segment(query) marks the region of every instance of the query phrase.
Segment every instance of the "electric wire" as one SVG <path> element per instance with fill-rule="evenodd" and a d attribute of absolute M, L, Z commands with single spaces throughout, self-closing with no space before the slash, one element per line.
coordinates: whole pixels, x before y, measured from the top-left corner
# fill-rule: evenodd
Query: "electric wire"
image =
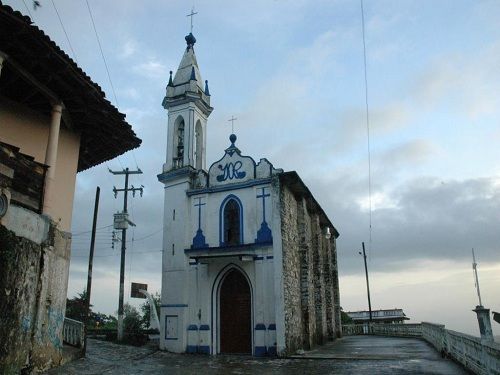
<path fill-rule="evenodd" d="M 73 48 L 69 38 L 68 33 L 67 33 L 62 20 L 55 4 L 54 0 L 51 0 L 53 7 L 56 13 L 59 20 L 61 26 L 66 37 L 68 43 L 73 55 L 74 60 L 78 63 L 77 55 L 76 54 Z"/>
<path fill-rule="evenodd" d="M 25 0 L 22 0 L 23 3 L 28 13 L 31 20 L 34 21 L 34 19 L 29 9 L 29 8 L 26 3 Z"/>
<path fill-rule="evenodd" d="M 372 234 L 372 204 L 371 189 L 372 191 L 371 182 L 371 154 L 370 133 L 369 110 L 368 90 L 367 67 L 366 51 L 365 30 L 364 8 L 363 4 L 363 0 L 360 0 L 361 6 L 362 27 L 363 45 L 364 69 L 365 93 L 366 118 L 367 140 L 368 162 L 368 184 L 369 206 L 369 250 L 368 255 L 369 261 L 371 256 Z"/>
<path fill-rule="evenodd" d="M 74 234 L 72 234 L 72 237 L 78 236 L 84 234 L 90 233 L 93 231 L 91 230 L 87 230 L 89 231 L 85 231 Z M 96 230 L 100 230 L 111 227 L 114 225 L 112 224 L 109 225 L 97 228 L 96 229 Z"/>
<path fill-rule="evenodd" d="M 90 17 L 92 24 L 100 50 L 101 56 L 103 60 L 107 74 L 110 84 L 114 97 L 117 108 L 119 105 L 114 87 L 105 57 L 102 48 L 97 30 L 95 24 L 90 5 L 88 0 L 86 0 L 86 2 Z"/>
<path fill-rule="evenodd" d="M 135 252 L 134 254 L 145 254 L 160 253 L 164 250 L 162 249 L 158 250 L 152 250 Z M 119 252 L 115 252 L 117 253 L 109 254 L 102 254 L 94 255 L 94 259 L 96 257 L 108 257 L 119 256 L 122 254 Z M 72 255 L 72 258 L 88 258 L 88 255 Z"/>

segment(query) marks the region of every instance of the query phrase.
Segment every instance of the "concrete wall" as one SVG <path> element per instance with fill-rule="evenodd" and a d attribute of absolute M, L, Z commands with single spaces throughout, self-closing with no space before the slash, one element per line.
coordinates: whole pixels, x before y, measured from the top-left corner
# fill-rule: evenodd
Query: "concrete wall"
<path fill-rule="evenodd" d="M 44 163 L 50 124 L 50 118 L 39 114 L 25 107 L 0 97 L 0 141 L 20 148 L 20 152 L 33 157 L 37 162 Z M 55 222 L 59 224 L 59 228 L 64 231 L 70 231 L 72 212 L 79 153 L 80 137 L 61 125 L 56 166 L 52 203 L 47 212 Z"/>
<path fill-rule="evenodd" d="M 0 374 L 17 374 L 23 369 L 40 371 L 61 363 L 62 333 L 66 300 L 71 240 L 69 235 L 58 230 L 52 221 L 23 208 L 11 205 L 6 215 L 0 222 L 0 295 Z"/>
<path fill-rule="evenodd" d="M 334 238 L 326 239 L 323 228 L 321 228 L 318 213 L 311 211 L 305 198 L 295 196 L 286 186 L 282 186 L 280 199 L 281 203 L 281 220 L 284 308 L 285 332 L 285 350 L 282 354 L 292 353 L 300 349 L 309 349 L 315 345 L 324 343 L 327 339 L 337 337 L 334 333 L 337 322 L 336 314 L 341 312 L 338 306 L 338 280 L 336 276 L 336 266 L 334 248 Z"/>

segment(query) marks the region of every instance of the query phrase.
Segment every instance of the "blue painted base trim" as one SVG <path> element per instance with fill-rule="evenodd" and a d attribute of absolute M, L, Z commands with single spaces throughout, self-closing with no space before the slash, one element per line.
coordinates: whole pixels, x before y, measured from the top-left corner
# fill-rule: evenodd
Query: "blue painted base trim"
<path fill-rule="evenodd" d="M 277 356 L 277 353 L 276 346 L 269 346 L 267 352 L 268 356 Z"/>
<path fill-rule="evenodd" d="M 259 229 L 257 233 L 257 237 L 255 241 L 257 243 L 272 243 L 273 239 L 271 230 L 268 225 L 266 221 L 261 222 L 261 228 Z"/>
<path fill-rule="evenodd" d="M 255 346 L 255 348 L 254 355 L 258 357 L 262 357 L 267 355 L 267 350 L 266 346 Z"/>
<path fill-rule="evenodd" d="M 192 354 L 197 353 L 197 351 L 198 347 L 195 345 L 187 345 L 186 352 L 187 353 Z"/>
<path fill-rule="evenodd" d="M 209 246 L 205 241 L 205 236 L 203 235 L 203 231 L 200 229 L 198 229 L 194 238 L 193 237 L 193 242 L 191 246 L 192 249 L 208 248 Z"/>
<path fill-rule="evenodd" d="M 210 354 L 210 346 L 199 346 L 198 349 L 198 353 L 203 354 Z"/>

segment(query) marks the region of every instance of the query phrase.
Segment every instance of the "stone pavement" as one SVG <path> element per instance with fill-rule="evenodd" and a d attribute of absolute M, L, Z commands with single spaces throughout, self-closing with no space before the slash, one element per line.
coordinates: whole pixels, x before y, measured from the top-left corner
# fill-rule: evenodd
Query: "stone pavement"
<path fill-rule="evenodd" d="M 175 354 L 159 351 L 152 347 L 135 347 L 115 344 L 103 341 L 89 339 L 87 358 L 77 360 L 47 372 L 51 375 L 70 375 L 75 374 L 92 375 L 109 374 L 113 375 L 132 374 L 252 374 L 362 374 L 436 374 L 451 375 L 468 374 L 460 366 L 449 360 L 443 359 L 432 347 L 422 340 L 415 339 L 368 336 L 350 336 L 325 345 L 304 354 L 287 358 L 256 358 L 248 356 L 234 356 L 224 355 L 214 356 Z"/>

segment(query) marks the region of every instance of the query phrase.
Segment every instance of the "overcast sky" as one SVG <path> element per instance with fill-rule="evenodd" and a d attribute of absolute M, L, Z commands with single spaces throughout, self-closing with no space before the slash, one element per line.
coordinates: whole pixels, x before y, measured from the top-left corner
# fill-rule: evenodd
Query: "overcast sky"
<path fill-rule="evenodd" d="M 341 234 L 338 243 L 341 303 L 344 310 L 367 309 L 363 262 L 358 253 L 364 240 L 368 250 L 373 309 L 401 307 L 413 321 L 431 321 L 446 324 L 448 328 L 478 335 L 477 320 L 472 310 L 477 303 L 471 268 L 471 248 L 476 248 L 483 305 L 500 312 L 500 91 L 500 1 L 395 1 L 364 1 L 371 145 L 372 207 L 372 241 L 369 230 L 368 164 L 361 12 L 359 1 L 233 1 L 193 1 L 197 14 L 194 19 L 195 50 L 203 79 L 208 79 L 214 108 L 208 123 L 207 164 L 221 157 L 231 131 L 228 119 L 234 114 L 239 149 L 256 159 L 267 157 L 276 167 L 298 171 Z M 122 195 L 115 200 L 111 188 L 123 186 L 123 178 L 109 174 L 107 168 L 116 169 L 140 167 L 144 175 L 131 177 L 131 184 L 145 186 L 144 196 L 129 199 L 130 212 L 137 227 L 130 231 L 126 264 L 126 294 L 131 281 L 148 283 L 150 291 L 160 290 L 163 189 L 157 178 L 165 158 L 167 113 L 161 106 L 170 70 L 176 70 L 184 51 L 191 3 L 184 1 L 89 1 L 116 93 L 115 98 L 102 60 L 85 1 L 54 0 L 72 46 L 68 43 L 51 1 L 41 0 L 42 8 L 29 9 L 36 23 L 104 89 L 109 100 L 119 108 L 143 142 L 140 149 L 78 175 L 73 218 L 73 244 L 68 295 L 73 296 L 86 286 L 89 232 L 96 185 L 102 187 L 92 297 L 95 310 L 113 314 L 118 303 L 119 243 L 111 250 L 112 214 L 122 208 Z M 24 14 L 28 12 L 22 1 L 4 1 Z M 500 325 L 493 322 L 495 332 L 500 335 Z"/>

